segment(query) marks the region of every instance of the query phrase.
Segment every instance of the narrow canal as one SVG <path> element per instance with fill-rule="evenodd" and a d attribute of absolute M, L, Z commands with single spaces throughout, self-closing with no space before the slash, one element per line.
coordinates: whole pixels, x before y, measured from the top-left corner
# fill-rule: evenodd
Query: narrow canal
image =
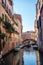
<path fill-rule="evenodd" d="M 23 55 L 23 60 L 24 64 L 22 65 L 37 65 L 36 60 L 36 51 L 28 49 L 26 50 L 24 50 Z"/>
<path fill-rule="evenodd" d="M 20 49 L 20 51 L 15 53 L 14 51 L 13 55 L 11 52 L 11 54 L 7 56 L 3 59 L 4 61 L 3 62 L 5 63 L 0 62 L 0 65 L 37 65 L 36 52 L 38 52 L 34 50 L 30 48 L 31 49 L 27 48 L 22 48 L 24 49 Z"/>

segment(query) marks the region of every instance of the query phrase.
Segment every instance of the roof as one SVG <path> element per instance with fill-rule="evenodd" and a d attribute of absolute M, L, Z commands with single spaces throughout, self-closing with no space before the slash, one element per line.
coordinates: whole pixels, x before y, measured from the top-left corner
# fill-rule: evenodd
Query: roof
<path fill-rule="evenodd" d="M 16 19 L 18 19 L 22 24 L 22 18 L 20 14 L 15 14 L 12 16 Z"/>

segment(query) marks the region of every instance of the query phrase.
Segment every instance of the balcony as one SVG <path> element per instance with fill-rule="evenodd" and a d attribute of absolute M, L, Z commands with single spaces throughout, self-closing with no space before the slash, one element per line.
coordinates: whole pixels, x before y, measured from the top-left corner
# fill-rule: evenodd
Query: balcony
<path fill-rule="evenodd" d="M 11 18 L 12 18 L 12 13 L 10 9 L 9 9 L 7 5 L 6 7 L 6 2 L 5 4 L 3 0 L 2 1 L 2 5 L 3 7 Z"/>
<path fill-rule="evenodd" d="M 41 17 L 39 17 L 39 20 L 37 22 L 37 28 L 39 29 L 40 26 L 41 28 Z"/>
<path fill-rule="evenodd" d="M 12 25 L 13 24 L 8 23 L 10 22 L 5 21 L 4 23 L 4 27 L 6 30 L 6 32 L 12 33 L 19 34 Z"/>
<path fill-rule="evenodd" d="M 5 21 L 4 24 L 4 28 L 5 28 L 7 32 L 12 33 L 14 32 L 14 28 L 13 27 L 9 22 Z"/>

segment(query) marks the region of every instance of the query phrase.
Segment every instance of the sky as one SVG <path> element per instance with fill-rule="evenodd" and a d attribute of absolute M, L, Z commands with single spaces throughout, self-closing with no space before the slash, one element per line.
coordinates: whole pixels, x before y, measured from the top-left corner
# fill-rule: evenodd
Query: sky
<path fill-rule="evenodd" d="M 23 31 L 23 32 L 27 31 L 31 31 L 34 30 L 34 23 L 36 16 L 36 4 L 37 0 L 13 0 L 14 13 L 19 14 L 21 14 L 22 18 Z"/>

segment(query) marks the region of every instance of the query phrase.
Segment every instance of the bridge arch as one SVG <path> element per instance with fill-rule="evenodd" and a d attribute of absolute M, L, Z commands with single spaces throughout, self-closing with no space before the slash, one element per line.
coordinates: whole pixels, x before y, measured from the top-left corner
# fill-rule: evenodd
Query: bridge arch
<path fill-rule="evenodd" d="M 36 40 L 32 39 L 26 39 L 22 41 L 22 43 L 27 42 L 29 43 L 30 41 L 37 42 Z"/>

